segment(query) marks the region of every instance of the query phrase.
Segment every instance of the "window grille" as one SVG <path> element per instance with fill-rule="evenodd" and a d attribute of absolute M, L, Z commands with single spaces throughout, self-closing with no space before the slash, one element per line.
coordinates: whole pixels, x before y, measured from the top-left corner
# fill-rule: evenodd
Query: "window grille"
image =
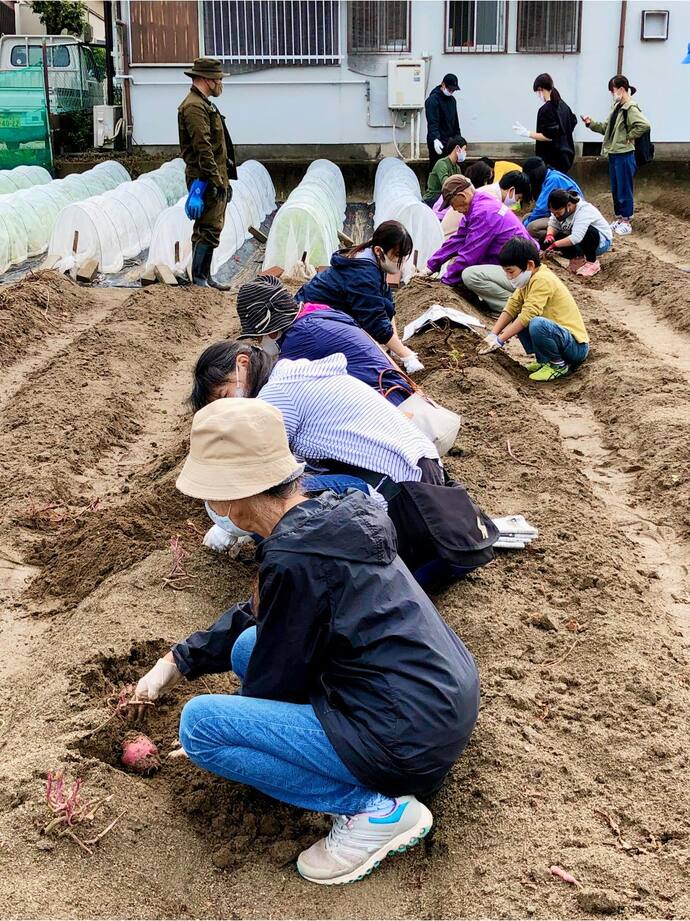
<path fill-rule="evenodd" d="M 337 64 L 340 60 L 339 0 L 202 0 L 204 51 L 205 55 L 218 58 L 227 63 L 280 64 L 297 65 Z"/>
<path fill-rule="evenodd" d="M 479 53 L 504 52 L 506 48 L 506 0 L 450 0 L 446 5 L 446 53 Z"/>
<path fill-rule="evenodd" d="M 354 54 L 374 54 L 410 52 L 410 0 L 354 0 L 350 0 L 348 5 L 349 15 L 349 53 Z"/>
<path fill-rule="evenodd" d="M 517 35 L 517 51 L 528 53 L 575 53 L 580 51 L 580 36 L 582 3 L 578 0 L 547 0 L 541 3 L 534 0 L 521 0 L 518 4 Z"/>

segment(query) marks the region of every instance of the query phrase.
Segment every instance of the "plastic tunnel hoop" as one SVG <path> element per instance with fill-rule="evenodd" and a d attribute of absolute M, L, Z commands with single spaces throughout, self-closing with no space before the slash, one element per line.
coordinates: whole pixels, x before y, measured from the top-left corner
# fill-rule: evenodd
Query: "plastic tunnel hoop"
<path fill-rule="evenodd" d="M 101 164 L 81 174 L 74 174 L 60 180 L 45 181 L 48 174 L 42 167 L 28 166 L 9 171 L 5 174 L 26 187 L 0 197 L 0 274 L 6 272 L 11 266 L 20 264 L 28 258 L 45 252 L 52 232 L 64 210 L 73 202 L 97 194 L 105 193 L 125 180 L 129 183 L 129 176 L 122 165 L 111 161 Z"/>
<path fill-rule="evenodd" d="M 218 248 L 214 252 L 212 267 L 214 273 L 232 257 L 249 237 L 248 226 L 261 226 L 268 214 L 275 210 L 275 190 L 269 174 L 263 165 L 255 161 L 247 161 L 238 167 L 238 179 L 231 181 L 233 196 L 226 210 L 225 221 Z M 177 202 L 160 213 L 154 228 L 148 253 L 147 268 L 160 264 L 165 265 L 178 274 L 185 272 L 191 260 L 191 239 L 193 224 L 186 216 L 184 209 L 186 190 Z"/>
<path fill-rule="evenodd" d="M 157 219 L 167 206 L 168 195 L 178 196 L 184 188 L 184 162 L 177 159 L 132 181 L 122 182 L 102 194 L 71 204 L 62 211 L 53 231 L 49 248 L 51 253 L 61 257 L 64 266 L 89 259 L 97 260 L 101 273 L 112 274 L 121 271 L 126 261 L 132 259 L 149 247 Z M 114 182 L 122 176 L 121 164 L 104 164 L 97 166 L 99 180 Z M 72 251 L 76 242 L 76 252 Z"/>
<path fill-rule="evenodd" d="M 443 244 L 443 233 L 440 222 L 434 212 L 421 199 L 421 192 L 416 175 L 406 164 L 395 158 L 387 158 L 381 161 L 377 169 L 374 188 L 375 208 L 374 222 L 375 228 L 387 220 L 396 220 L 403 224 L 412 237 L 414 250 L 418 252 L 418 267 L 424 267 L 428 260 Z M 402 276 L 404 281 L 408 281 L 414 270 L 413 260 L 409 259 L 403 268 Z"/>
<path fill-rule="evenodd" d="M 271 226 L 263 266 L 267 268 L 281 266 L 288 275 L 292 273 L 306 251 L 309 264 L 316 266 L 328 264 L 332 254 L 339 246 L 338 233 L 344 226 L 346 203 L 345 183 L 340 169 L 329 160 L 317 160 L 310 165 L 302 181 L 290 194 L 287 200 L 277 213 Z"/>

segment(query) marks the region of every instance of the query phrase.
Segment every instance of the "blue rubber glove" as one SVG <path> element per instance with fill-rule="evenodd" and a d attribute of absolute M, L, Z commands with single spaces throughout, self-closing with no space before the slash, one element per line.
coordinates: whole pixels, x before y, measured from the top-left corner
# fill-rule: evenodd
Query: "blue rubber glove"
<path fill-rule="evenodd" d="M 205 207 L 204 202 L 204 196 L 207 186 L 207 182 L 197 179 L 192 183 L 185 205 L 185 213 L 190 220 L 197 220 L 202 216 Z"/>

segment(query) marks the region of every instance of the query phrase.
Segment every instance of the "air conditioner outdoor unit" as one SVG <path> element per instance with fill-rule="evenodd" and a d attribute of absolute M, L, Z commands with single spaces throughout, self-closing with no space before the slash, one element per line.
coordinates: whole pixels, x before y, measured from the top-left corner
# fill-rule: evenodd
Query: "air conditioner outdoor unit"
<path fill-rule="evenodd" d="M 121 127 L 122 115 L 122 109 L 118 106 L 113 106 L 102 105 L 93 107 L 94 133 L 94 147 L 104 149 L 113 149 L 115 145 L 115 140 Z"/>

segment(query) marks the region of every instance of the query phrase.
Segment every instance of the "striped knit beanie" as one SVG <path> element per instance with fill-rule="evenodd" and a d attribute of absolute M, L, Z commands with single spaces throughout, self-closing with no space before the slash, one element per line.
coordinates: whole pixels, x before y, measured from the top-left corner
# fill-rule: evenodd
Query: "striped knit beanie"
<path fill-rule="evenodd" d="M 256 338 L 287 329 L 293 322 L 299 310 L 299 306 L 287 289 L 278 279 L 272 276 L 261 276 L 240 286 L 237 298 L 237 311 L 241 326 L 241 332 L 238 338 Z"/>

